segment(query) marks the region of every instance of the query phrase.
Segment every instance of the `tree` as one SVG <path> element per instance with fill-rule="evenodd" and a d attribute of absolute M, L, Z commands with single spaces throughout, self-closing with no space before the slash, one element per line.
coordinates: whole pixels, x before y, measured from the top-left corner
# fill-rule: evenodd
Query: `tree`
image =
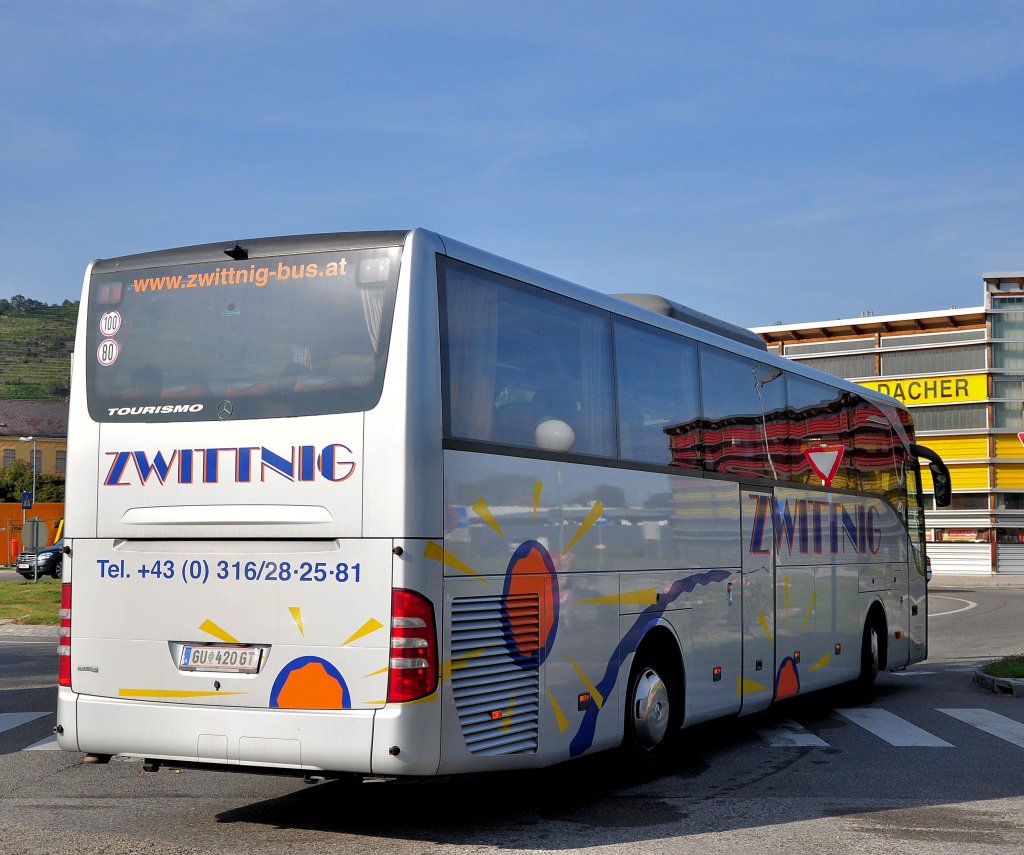
<path fill-rule="evenodd" d="M 30 464 L 17 459 L 14 463 L 0 470 L 0 501 L 13 502 L 20 502 L 22 493 L 26 491 L 31 492 L 33 485 L 33 476 Z M 37 473 L 35 497 L 36 502 L 63 502 L 65 494 L 65 482 L 62 477 Z"/>
<path fill-rule="evenodd" d="M 10 299 L 10 306 L 16 310 L 23 311 L 28 309 L 44 307 L 46 305 L 40 301 L 20 295 L 16 295 Z"/>
<path fill-rule="evenodd" d="M 11 502 L 19 501 L 23 490 L 32 490 L 32 473 L 30 465 L 26 462 L 21 460 L 16 460 L 10 465 L 0 470 L 0 500 Z"/>
<path fill-rule="evenodd" d="M 64 502 L 65 498 L 65 480 L 59 476 L 49 475 L 37 475 L 36 501 L 41 502 Z"/>

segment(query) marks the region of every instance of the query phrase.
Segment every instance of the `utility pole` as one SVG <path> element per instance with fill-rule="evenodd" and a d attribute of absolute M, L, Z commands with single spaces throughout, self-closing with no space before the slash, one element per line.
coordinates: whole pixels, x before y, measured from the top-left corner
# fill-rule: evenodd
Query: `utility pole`
<path fill-rule="evenodd" d="M 32 502 L 35 503 L 36 497 L 36 438 L 33 436 L 22 436 L 19 441 L 32 443 L 32 457 L 31 461 L 32 469 Z"/>

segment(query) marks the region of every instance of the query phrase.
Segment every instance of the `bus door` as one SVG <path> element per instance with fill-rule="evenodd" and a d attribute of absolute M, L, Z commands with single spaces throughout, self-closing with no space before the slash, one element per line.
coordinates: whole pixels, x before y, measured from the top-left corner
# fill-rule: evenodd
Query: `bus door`
<path fill-rule="evenodd" d="M 765 708 L 773 701 L 775 658 L 775 612 L 774 601 L 775 579 L 775 543 L 771 492 L 741 490 L 742 537 L 742 673 L 738 687 L 741 697 L 741 714 L 748 714 Z"/>
<path fill-rule="evenodd" d="M 910 612 L 909 627 L 912 661 L 919 661 L 927 657 L 928 638 L 927 631 L 927 619 L 928 609 L 927 592 L 928 572 L 924 534 L 924 519 L 921 497 L 920 473 L 917 467 L 908 467 L 908 497 L 907 522 L 909 541 L 909 608 Z"/>

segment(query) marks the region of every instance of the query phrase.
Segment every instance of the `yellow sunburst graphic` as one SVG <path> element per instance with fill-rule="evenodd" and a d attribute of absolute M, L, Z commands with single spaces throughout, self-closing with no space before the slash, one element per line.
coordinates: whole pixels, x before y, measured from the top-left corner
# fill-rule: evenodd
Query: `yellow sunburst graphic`
<path fill-rule="evenodd" d="M 424 557 L 440 563 L 489 586 L 492 582 L 453 551 L 453 544 L 428 541 L 424 548 Z M 593 597 L 577 600 L 577 604 L 595 605 L 624 604 L 649 605 L 658 602 L 658 592 L 654 587 L 631 592 L 625 592 L 605 597 Z M 602 503 L 596 499 L 565 547 L 557 555 L 559 559 L 569 553 L 592 529 L 605 513 Z M 469 508 L 495 536 L 508 543 L 508 538 L 501 523 L 484 497 L 480 496 Z M 603 705 L 604 699 L 591 678 L 569 653 L 565 653 L 580 681 L 580 685 L 592 698 L 598 709 Z M 564 733 L 571 725 L 567 714 L 550 689 L 545 689 L 559 733 Z M 441 682 L 450 682 L 452 673 L 483 652 L 479 650 L 463 655 L 460 659 L 441 664 Z M 531 520 L 537 520 L 544 492 L 544 481 L 534 481 Z M 570 709 L 576 709 L 575 699 Z"/>

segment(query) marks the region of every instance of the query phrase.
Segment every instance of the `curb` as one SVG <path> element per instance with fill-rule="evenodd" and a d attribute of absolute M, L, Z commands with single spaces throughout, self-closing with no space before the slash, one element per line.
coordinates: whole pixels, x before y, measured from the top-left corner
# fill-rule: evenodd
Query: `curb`
<path fill-rule="evenodd" d="M 928 584 L 929 591 L 939 588 L 961 588 L 972 589 L 992 587 L 1024 587 L 1024 574 L 993 574 L 989 573 L 966 575 L 935 573 Z"/>
<path fill-rule="evenodd" d="M 58 635 L 58 627 L 55 625 L 41 625 L 17 624 L 10 622 L 0 623 L 0 638 L 12 636 L 47 638 L 57 639 Z"/>
<path fill-rule="evenodd" d="M 1007 697 L 1024 697 L 1024 679 L 994 677 L 983 672 L 983 668 L 978 668 L 974 673 L 972 680 L 974 684 L 995 694 Z"/>

